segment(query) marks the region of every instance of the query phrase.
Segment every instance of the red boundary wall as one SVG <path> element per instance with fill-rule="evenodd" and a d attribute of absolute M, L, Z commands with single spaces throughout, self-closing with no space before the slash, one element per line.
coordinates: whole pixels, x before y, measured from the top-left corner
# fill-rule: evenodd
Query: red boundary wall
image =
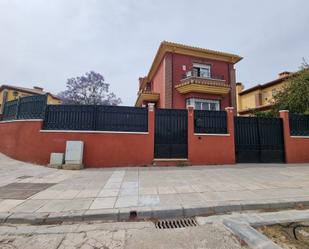
<path fill-rule="evenodd" d="M 66 140 L 79 140 L 84 141 L 84 167 L 140 166 L 152 165 L 154 157 L 154 118 L 155 118 L 153 105 L 150 104 L 148 110 L 148 132 L 111 132 L 81 131 L 42 131 L 43 120 L 20 120 L 16 121 L 0 122 L 0 152 L 18 160 L 44 165 L 49 164 L 50 153 L 55 152 L 65 153 Z M 226 108 L 227 116 L 227 120 L 228 134 L 194 134 L 194 111 L 192 107 L 188 107 L 188 159 L 190 165 L 196 165 L 235 164 L 234 127 L 234 111 L 231 107 Z M 302 137 L 290 136 L 289 119 L 289 115 L 288 111 L 281 111 L 280 115 L 283 120 L 284 131 L 285 153 L 287 163 L 309 163 L 309 137 Z"/>
<path fill-rule="evenodd" d="M 234 112 L 233 107 L 226 108 L 227 116 L 227 122 L 228 134 L 194 134 L 194 111 L 193 107 L 189 107 L 188 110 L 188 158 L 191 164 L 196 165 L 200 165 L 204 164 L 208 165 L 223 164 L 235 164 L 235 156 L 234 133 Z"/>
<path fill-rule="evenodd" d="M 66 140 L 79 140 L 84 141 L 84 153 L 83 162 L 86 167 L 100 167 L 150 165 L 153 160 L 154 142 L 154 113 L 153 108 L 148 111 L 148 133 L 122 133 L 112 132 L 108 133 L 98 132 L 51 132 L 41 131 L 43 121 L 20 121 L 4 122 L 0 123 L 0 152 L 1 152 L 15 159 L 28 162 L 45 165 L 49 163 L 50 153 L 55 152 L 65 153 Z"/>
<path fill-rule="evenodd" d="M 280 116 L 283 120 L 284 143 L 285 149 L 285 155 L 286 163 L 309 163 L 309 136 L 291 136 L 290 134 L 289 115 L 289 111 L 285 110 L 281 111 L 280 112 Z"/>

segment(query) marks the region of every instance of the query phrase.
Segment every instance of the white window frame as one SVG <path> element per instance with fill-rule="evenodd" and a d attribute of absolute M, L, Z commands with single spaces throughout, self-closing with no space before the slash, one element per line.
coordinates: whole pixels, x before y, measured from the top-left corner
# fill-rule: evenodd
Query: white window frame
<path fill-rule="evenodd" d="M 210 108 L 210 104 L 216 104 L 216 108 L 215 109 L 216 111 L 220 111 L 220 100 L 201 99 L 197 98 L 188 98 L 190 99 L 186 99 L 186 106 L 188 107 L 189 105 L 193 105 L 194 107 L 194 109 L 199 110 L 211 110 Z M 199 107 L 198 109 L 197 104 L 199 101 L 202 104 L 204 103 L 208 104 L 209 108 L 207 109 L 202 109 L 203 104 L 200 109 Z"/>
<path fill-rule="evenodd" d="M 199 69 L 199 73 L 201 78 L 211 78 L 211 65 L 205 64 L 193 63 L 193 68 L 197 68 Z M 208 74 L 204 76 L 201 76 L 201 69 L 206 69 L 208 70 Z"/>

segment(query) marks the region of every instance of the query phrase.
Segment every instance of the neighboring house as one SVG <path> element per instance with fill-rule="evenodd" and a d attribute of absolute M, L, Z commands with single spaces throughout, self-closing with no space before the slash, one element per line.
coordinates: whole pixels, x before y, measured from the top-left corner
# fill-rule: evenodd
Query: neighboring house
<path fill-rule="evenodd" d="M 272 81 L 268 82 L 264 84 L 260 84 L 245 90 L 242 83 L 236 83 L 237 99 L 237 111 L 239 115 L 248 115 L 254 112 L 267 111 L 271 109 L 274 104 L 274 97 L 282 88 L 286 80 L 290 78 L 293 74 L 289 72 L 286 71 L 279 73 L 278 78 Z"/>
<path fill-rule="evenodd" d="M 32 95 L 36 95 L 40 94 L 40 95 L 44 94 L 48 94 L 48 103 L 51 104 L 60 104 L 62 103 L 61 99 L 60 99 L 54 95 L 48 92 L 43 91 L 44 89 L 40 87 L 35 86 L 31 89 L 32 88 L 27 88 L 15 86 L 7 85 L 3 85 L 1 86 L 0 87 L 0 114 L 4 113 L 3 112 L 4 104 L 5 102 L 17 99 L 20 97 L 23 97 Z"/>
<path fill-rule="evenodd" d="M 155 57 L 149 72 L 146 77 L 139 78 L 139 87 L 138 96 L 135 105 L 139 107 L 151 102 L 156 104 L 157 108 L 173 108 L 177 109 L 184 108 L 189 105 L 194 105 L 197 110 L 223 110 L 225 107 L 232 106 L 236 107 L 236 80 L 234 64 L 243 58 L 233 54 L 179 44 L 163 41 L 160 46 Z"/>

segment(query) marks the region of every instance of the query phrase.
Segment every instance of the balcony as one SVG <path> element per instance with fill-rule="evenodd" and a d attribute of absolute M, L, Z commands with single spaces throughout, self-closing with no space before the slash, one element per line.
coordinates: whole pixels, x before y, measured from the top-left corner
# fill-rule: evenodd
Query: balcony
<path fill-rule="evenodd" d="M 224 80 L 223 76 L 213 76 L 199 75 L 196 71 L 192 70 L 194 71 L 189 71 L 184 75 L 184 79 L 181 80 L 180 84 L 176 85 L 175 87 L 178 92 L 182 94 L 191 93 L 206 93 L 224 95 L 228 94 L 230 90 L 230 86 L 226 83 L 226 80 Z"/>
<path fill-rule="evenodd" d="M 156 103 L 159 99 L 160 95 L 161 94 L 150 91 L 145 90 L 138 92 L 138 98 L 135 104 L 135 106 L 139 107 L 143 105 L 143 103 Z"/>

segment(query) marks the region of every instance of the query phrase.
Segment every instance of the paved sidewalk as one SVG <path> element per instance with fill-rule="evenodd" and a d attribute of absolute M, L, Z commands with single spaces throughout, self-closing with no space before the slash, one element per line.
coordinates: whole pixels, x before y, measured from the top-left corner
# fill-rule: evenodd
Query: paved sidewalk
<path fill-rule="evenodd" d="M 212 166 L 184 167 L 156 167 L 93 169 L 74 171 L 57 170 L 16 161 L 0 154 L 0 221 L 19 222 L 30 220 L 37 222 L 48 221 L 58 221 L 66 218 L 75 219 L 98 218 L 108 220 L 121 220 L 129 218 L 130 211 L 136 211 L 139 218 L 159 217 L 192 216 L 250 209 L 271 208 L 289 208 L 301 203 L 305 205 L 309 205 L 309 165 L 287 165 L 283 164 Z"/>

